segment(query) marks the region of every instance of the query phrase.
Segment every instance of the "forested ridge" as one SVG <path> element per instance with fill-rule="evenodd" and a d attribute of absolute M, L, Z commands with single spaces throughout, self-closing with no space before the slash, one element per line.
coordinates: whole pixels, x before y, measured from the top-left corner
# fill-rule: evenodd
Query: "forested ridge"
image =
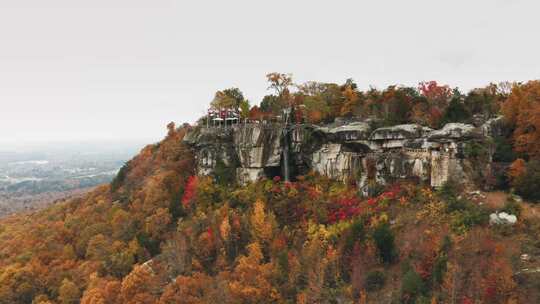
<path fill-rule="evenodd" d="M 438 190 L 405 181 L 386 186 L 369 197 L 360 196 L 354 184 L 335 181 L 313 173 L 296 177 L 294 182 L 266 178 L 244 186 L 236 184 L 225 169 L 212 176 L 195 176 L 192 150 L 181 141 L 191 126 L 177 127 L 171 123 L 166 136 L 161 142 L 147 146 L 123 167 L 110 185 L 103 185 L 85 196 L 64 201 L 41 211 L 13 216 L 0 220 L 0 303 L 319 303 L 538 303 L 540 299 L 540 273 L 525 273 L 522 255 L 540 258 L 540 221 L 511 196 L 503 206 L 481 204 L 458 186 L 450 183 Z M 329 123 L 337 119 L 373 119 L 383 126 L 412 122 L 437 127 L 448 122 L 472 122 L 480 116 L 487 119 L 503 114 L 506 133 L 495 141 L 495 161 L 504 165 L 485 187 L 516 193 L 532 203 L 538 200 L 540 141 L 540 81 L 493 85 L 464 94 L 435 82 L 421 83 L 418 88 L 392 86 L 384 90 L 360 91 L 351 79 L 342 85 L 314 83 L 294 85 L 289 75 L 273 73 L 268 75 L 271 93 L 258 105 L 252 107 L 237 88 L 217 92 L 213 107 L 238 107 L 245 118 L 270 119 L 286 106 L 295 105 L 298 122 Z M 517 225 L 489 226 L 489 213 L 503 211 L 518 215 Z"/>

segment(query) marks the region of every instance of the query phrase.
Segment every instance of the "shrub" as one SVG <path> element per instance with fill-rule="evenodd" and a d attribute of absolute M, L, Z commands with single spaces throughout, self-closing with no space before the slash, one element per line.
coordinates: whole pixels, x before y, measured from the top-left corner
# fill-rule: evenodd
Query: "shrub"
<path fill-rule="evenodd" d="M 351 225 L 349 233 L 346 238 L 345 243 L 345 250 L 351 252 L 354 248 L 354 247 L 357 242 L 361 242 L 363 241 L 365 236 L 364 225 L 363 221 L 360 219 L 356 219 Z"/>
<path fill-rule="evenodd" d="M 381 289 L 384 285 L 385 281 L 385 277 L 383 272 L 379 271 L 372 271 L 367 274 L 365 284 L 365 289 L 368 291 L 373 291 Z"/>
<path fill-rule="evenodd" d="M 443 238 L 440 250 L 442 253 L 446 254 L 449 252 L 452 247 L 452 242 L 451 238 L 447 235 Z"/>
<path fill-rule="evenodd" d="M 507 173 L 508 165 L 504 163 L 499 163 L 493 162 L 491 165 L 491 173 L 494 179 L 490 181 L 490 185 L 489 186 L 493 187 L 495 189 L 507 190 L 510 186 L 510 181 L 509 177 Z"/>
<path fill-rule="evenodd" d="M 505 204 L 502 209 L 501 211 L 518 216 L 519 217 L 521 213 L 522 208 L 520 204 L 513 199 L 509 199 Z"/>
<path fill-rule="evenodd" d="M 487 211 L 480 207 L 464 199 L 456 198 L 457 188 L 451 184 L 447 183 L 439 190 L 439 196 L 445 200 L 445 211 L 451 215 L 451 226 L 454 232 L 462 234 L 475 225 L 480 225 L 486 223 L 488 219 Z"/>
<path fill-rule="evenodd" d="M 417 297 L 414 303 L 417 304 L 429 304 L 433 303 L 432 299 L 426 296 L 420 295 L 422 296 Z"/>
<path fill-rule="evenodd" d="M 449 213 L 451 213 L 455 211 L 461 211 L 467 209 L 467 204 L 470 204 L 470 202 L 466 202 L 468 201 L 462 199 L 458 199 L 454 197 L 451 197 L 446 200 L 446 211 Z"/>
<path fill-rule="evenodd" d="M 454 232 L 461 234 L 467 231 L 474 226 L 479 225 L 486 224 L 488 220 L 489 216 L 487 211 L 476 206 L 471 204 L 469 204 L 465 210 L 461 211 L 456 211 L 452 213 L 452 217 L 451 226 Z"/>
<path fill-rule="evenodd" d="M 458 197 L 458 193 L 462 192 L 460 187 L 455 181 L 448 181 L 439 189 L 438 194 L 439 197 L 444 200 L 446 208 L 446 212 L 451 213 L 457 211 L 461 211 L 467 209 L 468 205 L 471 203 Z"/>
<path fill-rule="evenodd" d="M 512 146 L 511 139 L 507 137 L 501 136 L 494 137 L 495 149 L 493 156 L 493 161 L 496 162 L 507 162 L 505 163 L 513 162 L 516 158 L 514 151 L 512 150 Z"/>
<path fill-rule="evenodd" d="M 485 161 L 489 159 L 489 151 L 485 144 L 483 143 L 473 142 L 466 145 L 465 145 L 464 149 L 464 153 L 466 158 L 471 159 L 482 161 Z"/>
<path fill-rule="evenodd" d="M 441 254 L 436 260 L 433 267 L 433 277 L 434 283 L 439 285 L 443 283 L 444 275 L 446 273 L 447 269 L 447 263 L 448 259 L 446 255 L 447 254 Z"/>
<path fill-rule="evenodd" d="M 214 176 L 217 184 L 225 186 L 234 184 L 234 183 L 236 179 L 236 169 L 232 166 L 227 166 L 221 159 L 217 159 L 216 164 L 214 170 Z"/>
<path fill-rule="evenodd" d="M 425 286 L 424 282 L 419 274 L 410 267 L 409 270 L 405 274 L 402 279 L 401 288 L 401 295 L 402 303 L 415 303 L 416 298 L 425 292 Z"/>
<path fill-rule="evenodd" d="M 458 193 L 460 192 L 460 188 L 458 184 L 453 180 L 449 180 L 438 190 L 438 194 L 442 199 L 447 200 L 451 198 L 456 198 Z"/>
<path fill-rule="evenodd" d="M 393 232 L 392 232 L 388 223 L 383 223 L 378 226 L 373 233 L 373 238 L 375 242 L 376 246 L 378 250 L 379 256 L 383 262 L 388 264 L 394 262 L 397 257 L 397 250 L 394 241 L 395 238 Z"/>

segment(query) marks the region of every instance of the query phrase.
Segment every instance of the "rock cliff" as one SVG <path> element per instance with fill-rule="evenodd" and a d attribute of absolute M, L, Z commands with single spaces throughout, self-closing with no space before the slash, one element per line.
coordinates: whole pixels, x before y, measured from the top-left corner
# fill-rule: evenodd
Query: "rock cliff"
<path fill-rule="evenodd" d="M 212 173 L 218 166 L 224 166 L 235 171 L 236 179 L 241 183 L 247 183 L 262 177 L 272 178 L 283 173 L 284 146 L 290 147 L 288 154 L 288 166 L 294 176 L 314 171 L 332 178 L 356 183 L 360 189 L 367 191 L 370 185 L 385 184 L 401 179 L 410 179 L 429 184 L 434 187 L 439 187 L 451 179 L 470 185 L 478 184 L 481 179 L 486 176 L 490 166 L 492 152 L 490 134 L 493 128 L 488 125 L 476 126 L 459 123 L 450 123 L 437 130 L 414 124 L 399 125 L 381 128 L 373 128 L 370 122 L 353 122 L 335 126 L 319 126 L 306 124 L 285 126 L 279 123 L 262 123 L 242 124 L 221 128 L 193 127 L 183 140 L 195 150 L 198 174 L 204 175 Z"/>

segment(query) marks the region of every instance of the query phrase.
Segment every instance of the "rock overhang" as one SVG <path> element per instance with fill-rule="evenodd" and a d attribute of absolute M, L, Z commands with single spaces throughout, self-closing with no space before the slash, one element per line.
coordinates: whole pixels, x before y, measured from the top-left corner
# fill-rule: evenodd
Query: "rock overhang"
<path fill-rule="evenodd" d="M 483 137 L 482 130 L 473 126 L 473 125 L 461 123 L 447 123 L 442 128 L 438 130 L 434 130 L 428 134 L 427 138 L 429 141 L 450 140 L 458 140 L 463 141 L 473 139 L 477 139 Z"/>
<path fill-rule="evenodd" d="M 423 137 L 427 134 L 433 130 L 427 127 L 422 126 L 417 124 L 403 124 L 387 127 L 378 128 L 372 132 L 369 138 L 371 140 L 381 141 L 388 140 L 397 140 L 414 139 Z"/>
<path fill-rule="evenodd" d="M 312 170 L 339 180 L 357 179 L 359 185 L 366 184 L 367 176 L 360 176 L 368 171 L 369 159 L 375 160 L 377 164 L 375 178 L 383 182 L 405 177 L 417 177 L 425 181 L 431 180 L 431 186 L 440 186 L 453 175 L 463 176 L 463 159 L 457 156 L 458 149 L 448 149 L 464 145 L 472 139 L 479 140 L 486 139 L 481 129 L 468 124 L 450 123 L 437 131 L 417 124 L 406 124 L 380 128 L 373 130 L 371 122 L 351 122 L 339 126 L 331 125 L 324 126 L 305 124 L 286 126 L 282 124 L 241 124 L 226 128 L 205 128 L 200 126 L 189 132 L 184 141 L 195 148 L 197 159 L 203 159 L 205 164 L 216 164 L 215 160 L 203 158 L 214 157 L 228 157 L 238 159 L 239 162 L 230 161 L 231 165 L 237 163 L 238 180 L 244 183 L 263 177 L 267 168 L 274 168 L 281 165 L 284 139 L 284 127 L 289 130 L 288 134 L 291 145 L 292 161 L 291 166 L 295 166 L 301 174 Z M 205 167 L 201 172 L 208 174 L 211 170 Z"/>

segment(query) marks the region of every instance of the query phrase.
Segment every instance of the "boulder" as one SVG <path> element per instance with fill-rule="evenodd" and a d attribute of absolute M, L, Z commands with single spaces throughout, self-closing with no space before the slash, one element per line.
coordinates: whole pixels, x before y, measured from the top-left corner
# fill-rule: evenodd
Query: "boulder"
<path fill-rule="evenodd" d="M 509 214 L 505 212 L 502 212 L 498 213 L 494 213 L 490 214 L 489 224 L 493 225 L 513 225 L 517 222 L 517 218 L 515 215 Z"/>
<path fill-rule="evenodd" d="M 526 262 L 531 260 L 531 258 L 529 254 L 521 254 L 520 257 L 521 260 Z"/>

